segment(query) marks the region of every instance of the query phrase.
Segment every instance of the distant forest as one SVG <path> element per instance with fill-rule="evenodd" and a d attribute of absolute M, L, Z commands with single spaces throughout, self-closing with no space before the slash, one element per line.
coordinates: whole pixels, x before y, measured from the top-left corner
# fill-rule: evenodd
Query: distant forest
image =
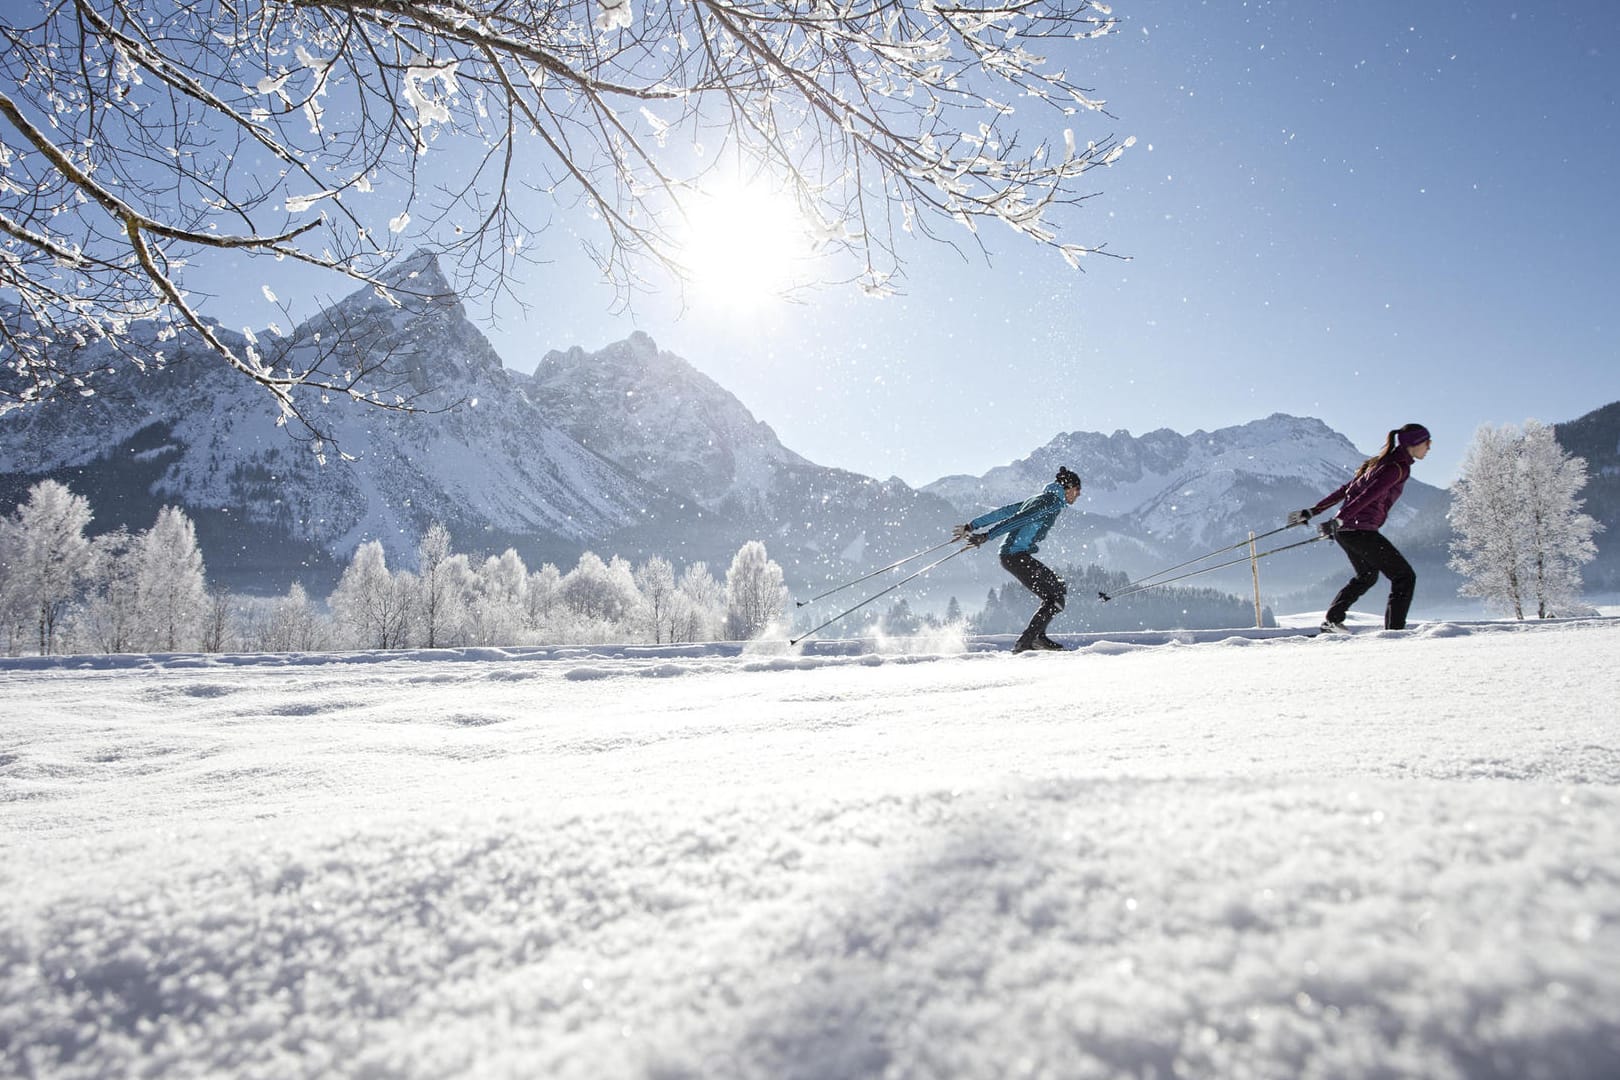
<path fill-rule="evenodd" d="M 1054 633 L 1151 630 L 1232 628 L 1251 626 L 1255 621 L 1253 601 L 1209 588 L 1159 587 L 1102 602 L 1097 594 L 1121 591 L 1129 582 L 1127 575 L 1092 565 L 1054 567 L 1068 585 L 1067 607 L 1052 624 Z M 1025 626 L 1038 603 L 1019 583 L 1009 581 L 1005 586 L 990 589 L 983 610 L 969 620 L 971 628 L 978 633 L 1019 633 Z M 1271 608 L 1262 608 L 1262 623 L 1268 627 L 1277 625 Z"/>

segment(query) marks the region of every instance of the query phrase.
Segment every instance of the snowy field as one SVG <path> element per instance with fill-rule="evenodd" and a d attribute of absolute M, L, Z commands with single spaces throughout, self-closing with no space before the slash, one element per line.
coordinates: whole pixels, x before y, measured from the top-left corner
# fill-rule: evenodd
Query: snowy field
<path fill-rule="evenodd" d="M 1075 653 L 1010 655 L 1006 640 L 689 647 L 566 648 L 305 656 L 0 659 L 0 1074 L 7 1077 L 982 1078 L 1051 1077 L 1378 1078 L 1615 1078 L 1620 1065 L 1620 619 L 1536 625 L 1440 623 L 1319 640 L 1254 631 L 1071 641 Z"/>

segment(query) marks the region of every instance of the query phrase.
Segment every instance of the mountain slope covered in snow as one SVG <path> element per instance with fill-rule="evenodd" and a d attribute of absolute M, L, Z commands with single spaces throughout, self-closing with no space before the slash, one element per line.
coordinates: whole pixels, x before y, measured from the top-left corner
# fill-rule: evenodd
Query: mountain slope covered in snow
<path fill-rule="evenodd" d="M 611 462 L 587 450 L 542 417 L 471 322 L 431 256 L 421 255 L 391 272 L 397 306 L 365 288 L 300 325 L 274 345 L 288 366 L 348 370 L 360 363 L 383 363 L 385 376 L 418 412 L 390 412 L 337 396 L 327 401 L 301 394 L 300 407 L 335 439 L 324 461 L 280 426 L 266 392 L 230 370 L 196 340 L 146 344 L 166 361 L 141 375 L 126 370 L 99 381 L 94 396 L 52 399 L 0 419 L 0 446 L 13 489 L 36 475 L 53 475 L 91 498 L 103 528 L 119 523 L 145 529 L 159 504 L 182 505 L 195 520 L 211 568 L 230 581 L 233 562 L 273 572 L 281 589 L 308 559 L 344 560 L 363 539 L 382 539 L 395 560 L 406 556 L 430 520 L 440 520 L 465 537 L 526 538 L 543 549 L 568 550 L 631 522 L 651 496 Z"/>
<path fill-rule="evenodd" d="M 432 520 L 447 524 L 457 549 L 480 555 L 513 546 L 533 565 L 549 559 L 568 567 L 582 550 L 724 566 L 742 542 L 763 538 L 794 581 L 821 581 L 847 573 L 847 558 L 889 559 L 915 541 L 948 529 L 954 516 L 943 500 L 919 494 L 898 480 L 881 481 L 817 465 L 790 451 L 732 395 L 641 333 L 590 355 L 579 349 L 550 354 L 533 376 L 508 370 L 472 323 L 431 255 L 418 255 L 397 268 L 390 280 L 398 307 L 365 288 L 325 310 L 274 343 L 290 366 L 322 364 L 335 373 L 374 363 L 417 411 L 393 413 L 347 400 L 304 396 L 299 403 L 335 440 L 325 463 L 275 424 L 271 400 L 194 341 L 145 344 L 155 362 L 147 374 L 107 376 L 94 396 L 56 399 L 0 417 L 0 507 L 9 508 L 38 477 L 53 476 L 91 499 L 98 531 L 122 524 L 143 530 L 163 504 L 180 505 L 194 518 L 211 576 L 232 584 L 285 589 L 292 578 L 330 578 L 360 542 L 380 539 L 394 565 L 411 565 L 417 540 Z"/>

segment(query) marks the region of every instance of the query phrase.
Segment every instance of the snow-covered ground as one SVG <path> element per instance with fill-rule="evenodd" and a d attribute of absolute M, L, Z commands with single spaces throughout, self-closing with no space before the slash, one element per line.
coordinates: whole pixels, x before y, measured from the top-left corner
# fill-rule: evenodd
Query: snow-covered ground
<path fill-rule="evenodd" d="M 1620 1065 L 1620 619 L 1530 625 L 1438 623 L 1317 640 L 1257 631 L 1078 639 L 1075 653 L 1010 655 L 1003 640 L 782 645 L 0 661 L 0 1075 L 26 1077 L 283 1077 L 836 1078 L 850 1077 L 1614 1078 Z"/>

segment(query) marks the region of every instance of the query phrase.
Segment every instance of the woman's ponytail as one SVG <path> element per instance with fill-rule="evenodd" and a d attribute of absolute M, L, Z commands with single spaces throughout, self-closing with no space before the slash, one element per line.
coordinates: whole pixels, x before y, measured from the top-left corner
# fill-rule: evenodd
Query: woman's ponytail
<path fill-rule="evenodd" d="M 1384 461 L 1396 451 L 1397 447 L 1415 445 L 1429 440 L 1428 430 L 1422 424 L 1410 423 L 1388 432 L 1384 446 L 1378 453 L 1367 459 L 1359 466 L 1355 474 L 1358 479 Z"/>

